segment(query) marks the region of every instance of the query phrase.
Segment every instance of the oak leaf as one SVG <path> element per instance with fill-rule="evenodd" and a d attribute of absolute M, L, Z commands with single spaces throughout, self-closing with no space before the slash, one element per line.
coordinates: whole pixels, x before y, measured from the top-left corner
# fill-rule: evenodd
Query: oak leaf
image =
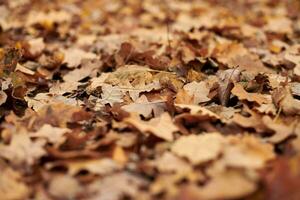
<path fill-rule="evenodd" d="M 225 140 L 220 134 L 216 133 L 209 133 L 211 134 L 195 135 L 183 136 L 176 140 L 171 148 L 172 152 L 179 156 L 184 157 L 185 157 L 193 164 L 198 165 L 196 164 L 201 164 L 214 159 L 218 157 L 222 150 L 223 144 Z"/>
<path fill-rule="evenodd" d="M 0 157 L 4 158 L 10 161 L 13 165 L 17 166 L 28 165 L 32 165 L 38 161 L 41 157 L 46 155 L 47 154 L 44 148 L 45 142 L 46 144 L 45 140 L 40 140 L 32 141 L 29 136 L 25 129 L 19 131 L 19 133 L 14 133 L 11 139 L 11 140 L 10 144 L 6 145 L 2 143 L 0 145 Z"/>
<path fill-rule="evenodd" d="M 172 119 L 168 113 L 164 113 L 159 116 L 160 117 L 152 118 L 151 120 L 147 121 L 143 121 L 136 117 L 131 117 L 127 118 L 123 121 L 130 124 L 137 128 L 137 129 L 143 133 L 149 132 L 153 134 L 158 137 L 168 141 L 173 141 L 173 133 L 177 131 L 179 131 L 178 127 L 174 125 Z"/>

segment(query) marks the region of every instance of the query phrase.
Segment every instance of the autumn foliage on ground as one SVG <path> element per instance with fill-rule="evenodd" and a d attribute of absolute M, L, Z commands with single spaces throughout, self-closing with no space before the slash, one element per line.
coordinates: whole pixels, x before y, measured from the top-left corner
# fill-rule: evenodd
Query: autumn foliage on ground
<path fill-rule="evenodd" d="M 189 1 L 171 0 L 18 0 L 8 0 L 0 2 L 0 200 L 118 200 L 125 199 L 148 200 L 156 199 L 177 200 L 213 200 L 234 199 L 257 200 L 300 200 L 300 2 L 296 0 L 196 0 Z"/>

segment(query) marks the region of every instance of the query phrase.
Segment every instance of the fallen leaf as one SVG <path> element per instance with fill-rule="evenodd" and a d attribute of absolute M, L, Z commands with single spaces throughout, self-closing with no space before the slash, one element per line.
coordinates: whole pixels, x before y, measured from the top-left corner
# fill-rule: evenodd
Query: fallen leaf
<path fill-rule="evenodd" d="M 217 77 L 218 75 L 219 83 L 218 94 L 221 105 L 225 106 L 227 105 L 230 98 L 231 92 L 234 86 L 234 83 L 240 80 L 240 75 L 241 73 L 239 69 L 229 69 L 227 70 L 218 72 Z"/>
<path fill-rule="evenodd" d="M 64 166 L 67 168 L 69 176 L 73 176 L 77 174 L 82 171 L 87 171 L 90 173 L 98 175 L 104 175 L 121 169 L 121 165 L 120 165 L 113 160 L 111 159 L 105 158 L 103 159 L 93 159 L 85 160 L 83 159 L 81 160 L 64 162 L 60 163 L 60 162 L 46 165 L 48 169 L 51 169 L 57 166 Z"/>
<path fill-rule="evenodd" d="M 41 140 L 33 141 L 30 139 L 28 133 L 23 129 L 18 132 L 19 133 L 14 133 L 12 136 L 10 144 L 7 145 L 2 143 L 0 145 L 0 157 L 4 158 L 10 161 L 13 165 L 18 166 L 28 165 L 32 165 L 38 161 L 41 157 L 46 155 L 47 154 L 43 147 L 44 147 L 45 143 L 45 140 Z"/>
<path fill-rule="evenodd" d="M 257 93 L 249 93 L 245 90 L 241 84 L 235 83 L 233 88 L 231 92 L 235 95 L 241 100 L 246 100 L 251 102 L 255 102 L 259 104 L 260 105 L 264 103 L 269 103 L 270 101 L 267 96 L 268 95 L 265 95 Z"/>
<path fill-rule="evenodd" d="M 254 192 L 257 188 L 256 183 L 248 179 L 240 173 L 238 172 L 233 171 L 229 171 L 219 174 L 211 179 L 203 188 L 199 188 L 198 193 L 201 198 L 206 199 L 236 199 L 241 197 L 246 196 Z"/>
<path fill-rule="evenodd" d="M 126 172 L 121 172 L 103 178 L 102 180 L 96 181 L 91 184 L 88 186 L 88 190 L 95 194 L 90 198 L 87 199 L 90 200 L 115 200 L 119 199 L 125 195 L 133 198 L 137 196 L 138 196 L 139 188 L 146 184 L 146 180 L 143 179 L 139 177 Z"/>
<path fill-rule="evenodd" d="M 21 179 L 23 177 L 18 172 L 6 167 L 2 168 L 1 166 L 0 181 L 0 195 L 2 199 L 10 200 L 19 199 L 24 199 L 28 198 L 28 197 L 30 190 L 26 185 L 27 184 L 23 183 Z"/>
<path fill-rule="evenodd" d="M 228 137 L 227 140 L 228 144 L 224 150 L 224 161 L 227 166 L 235 167 L 254 168 L 261 168 L 265 166 L 266 162 L 272 160 L 275 156 L 272 145 L 260 141 L 257 137 L 245 135 L 241 137 Z"/>
<path fill-rule="evenodd" d="M 293 97 L 289 89 L 281 87 L 282 88 L 277 88 L 277 89 L 273 91 L 272 98 L 274 103 L 278 109 L 282 109 L 282 112 L 287 115 L 296 115 L 300 113 L 300 101 L 294 98 Z"/>
<path fill-rule="evenodd" d="M 193 81 L 193 82 L 186 84 L 183 88 L 188 94 L 189 95 L 193 98 L 193 102 L 194 104 L 198 104 L 204 102 L 206 102 L 210 100 L 211 99 L 207 97 L 209 93 L 209 89 L 206 84 L 205 82 L 197 82 Z"/>
<path fill-rule="evenodd" d="M 164 113 L 159 116 L 160 117 L 152 118 L 151 120 L 147 121 L 143 121 L 138 118 L 134 117 L 130 117 L 125 119 L 124 121 L 129 124 L 133 125 L 135 127 L 140 131 L 143 133 L 149 132 L 160 138 L 161 138 L 167 141 L 173 141 L 173 133 L 177 131 L 179 131 L 178 127 L 174 125 L 172 119 L 168 113 Z"/>
<path fill-rule="evenodd" d="M 70 199 L 74 199 L 79 193 L 83 191 L 78 181 L 73 177 L 66 175 L 58 175 L 60 176 L 55 176 L 50 182 L 49 189 L 49 193 L 55 197 L 57 198 Z"/>
<path fill-rule="evenodd" d="M 5 92 L 4 91 L 0 91 L 0 105 L 4 104 L 6 102 L 7 98 L 7 96 Z"/>
<path fill-rule="evenodd" d="M 201 164 L 214 159 L 218 157 L 222 150 L 223 143 L 226 141 L 224 139 L 220 134 L 216 133 L 208 133 L 210 134 L 197 135 L 183 136 L 176 140 L 171 148 L 172 152 L 179 156 L 184 157 L 186 157 L 193 165 Z"/>
<path fill-rule="evenodd" d="M 139 98 L 133 103 L 126 105 L 122 106 L 121 108 L 128 112 L 135 113 L 136 113 L 143 116 L 147 118 L 151 116 L 152 112 L 154 113 L 154 116 L 158 116 L 165 111 L 165 101 L 163 100 L 158 100 L 150 102 L 148 100 L 146 96 L 144 95 L 143 95 Z"/>
<path fill-rule="evenodd" d="M 44 124 L 37 132 L 30 133 L 30 136 L 34 138 L 45 138 L 49 143 L 53 144 L 58 147 L 59 146 L 64 143 L 67 138 L 64 136 L 66 132 L 67 133 L 71 131 L 71 130 L 66 128 L 62 128 L 54 127 L 48 124 Z"/>
<path fill-rule="evenodd" d="M 63 63 L 66 63 L 69 68 L 73 68 L 78 67 L 83 59 L 96 59 L 97 57 L 97 55 L 93 53 L 83 51 L 83 50 L 75 48 L 70 48 L 72 49 L 66 49 L 62 50 L 63 55 L 64 53 L 64 58 Z"/>
<path fill-rule="evenodd" d="M 264 198 L 272 200 L 279 200 L 283 198 L 288 199 L 298 199 L 300 195 L 299 188 L 300 183 L 299 156 L 295 156 L 297 157 L 291 158 L 283 157 L 276 160 L 272 163 L 271 168 L 266 171 L 263 180 L 263 184 L 266 189 L 266 192 Z"/>
<path fill-rule="evenodd" d="M 29 50 L 30 54 L 34 56 L 39 55 L 40 55 L 45 48 L 46 46 L 43 40 L 43 38 L 34 38 L 36 39 L 32 39 L 28 41 L 29 46 Z"/>
<path fill-rule="evenodd" d="M 191 170 L 191 166 L 185 161 L 179 158 L 172 153 L 170 152 L 165 152 L 162 156 L 157 158 L 153 163 L 154 166 L 161 172 L 175 172 L 179 173 L 186 172 Z"/>

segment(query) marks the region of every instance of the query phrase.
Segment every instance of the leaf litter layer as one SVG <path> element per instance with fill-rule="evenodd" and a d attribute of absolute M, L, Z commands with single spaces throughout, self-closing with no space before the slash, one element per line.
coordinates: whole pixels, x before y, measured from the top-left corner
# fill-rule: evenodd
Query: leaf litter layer
<path fill-rule="evenodd" d="M 159 199 L 181 200 L 192 199 L 249 199 L 292 200 L 300 199 L 300 47 L 300 2 L 296 0 L 243 0 L 239 1 L 229 0 L 184 1 L 174 0 L 123 0 L 50 1 L 10 0 L 0 4 L 0 128 L 0 198 L 4 200 L 53 200 L 76 199 L 80 200 Z"/>

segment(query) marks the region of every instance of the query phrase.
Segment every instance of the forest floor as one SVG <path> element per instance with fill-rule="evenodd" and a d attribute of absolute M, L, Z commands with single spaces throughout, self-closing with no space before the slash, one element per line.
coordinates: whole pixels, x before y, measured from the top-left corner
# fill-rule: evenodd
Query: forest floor
<path fill-rule="evenodd" d="M 6 0 L 0 4 L 0 200 L 108 200 L 129 199 L 146 200 L 155 199 L 178 200 L 236 199 L 257 200 L 300 200 L 300 15 L 300 0 L 195 0 L 191 1 L 169 0 L 51 0 Z"/>

